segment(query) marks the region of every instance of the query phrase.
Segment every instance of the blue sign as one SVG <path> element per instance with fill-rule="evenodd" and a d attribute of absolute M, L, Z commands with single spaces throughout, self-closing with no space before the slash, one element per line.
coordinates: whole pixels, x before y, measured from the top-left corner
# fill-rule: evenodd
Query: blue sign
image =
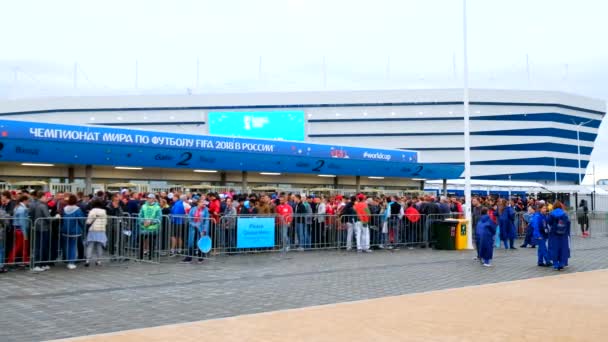
<path fill-rule="evenodd" d="M 273 247 L 275 244 L 275 218 L 261 217 L 239 217 L 237 220 L 237 248 L 254 248 Z"/>
<path fill-rule="evenodd" d="M 256 138 L 278 140 L 305 141 L 305 116 L 304 111 L 236 111 L 232 112 L 208 112 L 209 135 L 213 135 L 237 137 Z"/>
<path fill-rule="evenodd" d="M 112 145 L 171 148 L 192 151 L 216 151 L 258 153 L 272 155 L 284 155 L 342 159 L 353 159 L 373 161 L 404 162 L 416 163 L 418 159 L 418 151 L 390 150 L 295 142 L 263 140 L 186 134 L 181 134 L 125 129 L 121 129 L 97 126 L 81 126 L 4 120 L 0 120 L 1 137 L 13 139 L 26 139 L 30 140 L 104 144 Z"/>
<path fill-rule="evenodd" d="M 96 165 L 241 171 L 279 172 L 301 174 L 353 175 L 409 178 L 445 179 L 459 178 L 463 170 L 462 165 L 422 164 L 418 162 L 418 153 L 411 151 L 389 150 L 294 142 L 179 134 L 92 126 L 78 126 L 4 120 L 0 120 L 0 162 L 23 162 L 56 163 L 71 165 Z"/>

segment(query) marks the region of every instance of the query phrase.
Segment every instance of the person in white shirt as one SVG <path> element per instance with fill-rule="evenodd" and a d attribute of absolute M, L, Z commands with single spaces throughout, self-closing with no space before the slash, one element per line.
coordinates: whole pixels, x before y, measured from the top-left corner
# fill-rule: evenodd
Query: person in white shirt
<path fill-rule="evenodd" d="M 318 199 L 317 210 L 316 225 L 318 241 L 315 242 L 322 248 L 327 246 L 327 234 L 325 225 L 326 221 L 326 215 L 327 209 L 326 198 L 322 197 Z"/>

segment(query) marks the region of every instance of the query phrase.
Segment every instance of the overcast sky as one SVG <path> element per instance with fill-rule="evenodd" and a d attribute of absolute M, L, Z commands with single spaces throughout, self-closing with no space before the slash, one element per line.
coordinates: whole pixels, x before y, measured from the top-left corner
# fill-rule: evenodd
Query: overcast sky
<path fill-rule="evenodd" d="M 178 1 L 131 0 L 45 1 L 18 0 L 0 2 L 0 31 L 3 37 L 0 58 L 0 98 L 90 94 L 118 94 L 185 93 L 190 89 L 195 93 L 287 90 L 436 88 L 457 87 L 462 84 L 462 3 L 458 0 L 381 0 L 369 1 L 347 0 L 242 0 Z M 468 0 L 470 78 L 472 87 L 561 90 L 606 100 L 608 96 L 608 20 L 608 2 L 601 0 Z M 608 124 L 603 122 L 592 159 L 608 179 Z M 78 74 L 74 90 L 74 63 Z M 197 58 L 200 71 L 197 84 Z"/>

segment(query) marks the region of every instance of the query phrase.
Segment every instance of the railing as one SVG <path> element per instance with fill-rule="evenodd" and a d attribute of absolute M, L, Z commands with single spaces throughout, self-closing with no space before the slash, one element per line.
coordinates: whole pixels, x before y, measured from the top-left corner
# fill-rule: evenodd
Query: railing
<path fill-rule="evenodd" d="M 39 218 L 32 222 L 28 219 L 0 218 L 0 266 L 30 267 L 36 270 L 56 263 L 79 264 L 127 260 L 158 263 L 170 256 L 180 257 L 186 262 L 196 262 L 215 255 L 333 249 L 357 250 L 410 248 L 432 246 L 436 240 L 435 224 L 459 214 L 405 215 L 315 215 L 311 214 L 222 216 L 217 220 L 207 217 L 198 217 L 191 215 L 165 215 L 159 220 L 148 220 L 126 214 L 120 217 L 108 217 L 95 220 L 84 218 Z M 571 212 L 571 236 L 582 236 L 586 223 L 592 237 L 608 236 L 608 213 L 596 213 L 584 219 Z M 514 220 L 519 237 L 523 238 L 529 230 L 527 216 L 522 213 L 517 213 Z M 210 236 L 212 248 L 209 254 L 202 254 L 198 247 L 199 238 Z"/>

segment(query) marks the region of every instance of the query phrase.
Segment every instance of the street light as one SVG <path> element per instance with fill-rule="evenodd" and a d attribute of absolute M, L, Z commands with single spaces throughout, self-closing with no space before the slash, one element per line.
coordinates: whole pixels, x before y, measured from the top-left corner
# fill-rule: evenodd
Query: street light
<path fill-rule="evenodd" d="M 576 129 L 577 135 L 577 143 L 578 163 L 578 170 L 579 186 L 580 186 L 582 182 L 581 171 L 581 164 L 580 143 L 580 127 L 585 125 L 595 120 L 591 119 L 585 122 L 579 123 L 575 123 L 577 122 L 573 119 L 570 120 L 574 123 L 573 124 L 577 126 L 577 131 Z"/>
<path fill-rule="evenodd" d="M 471 160 L 470 147 L 469 98 L 468 69 L 467 31 L 467 11 L 466 0 L 463 0 L 463 15 L 462 19 L 463 23 L 463 99 L 464 143 L 464 161 L 465 167 L 464 171 L 465 183 L 464 189 L 465 199 L 465 217 L 469 223 L 469 227 L 472 227 L 471 196 Z M 467 234 L 467 249 L 473 249 L 472 233 Z M 473 230 L 469 230 L 470 233 Z"/>
<path fill-rule="evenodd" d="M 595 209 L 595 205 L 596 187 L 595 168 L 595 162 L 592 167 L 592 174 L 590 174 L 586 173 L 585 176 L 587 176 L 592 175 L 593 179 L 593 191 L 591 199 L 591 208 L 593 212 Z"/>

